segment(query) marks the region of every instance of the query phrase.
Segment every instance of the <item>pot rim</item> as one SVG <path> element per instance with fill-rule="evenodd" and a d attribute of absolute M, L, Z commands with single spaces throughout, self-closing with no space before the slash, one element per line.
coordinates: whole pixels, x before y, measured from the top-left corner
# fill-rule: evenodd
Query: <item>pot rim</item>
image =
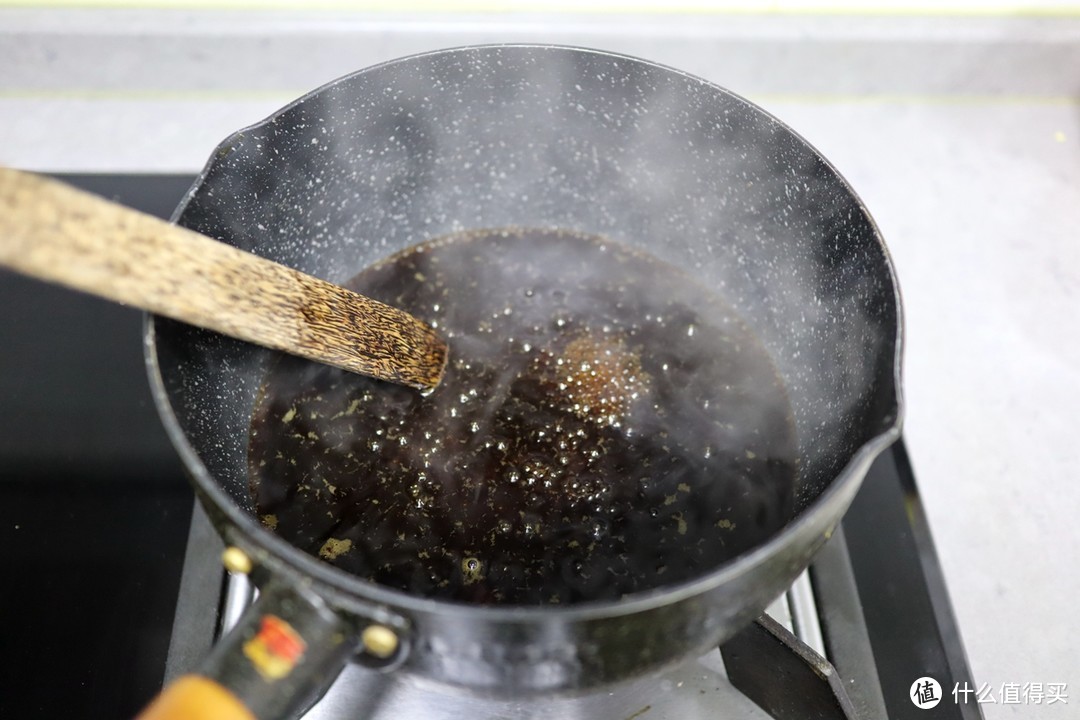
<path fill-rule="evenodd" d="M 582 621 L 626 616 L 670 605 L 708 592 L 754 570 L 797 539 L 803 526 L 819 522 L 818 516 L 834 504 L 831 499 L 846 492 L 848 484 L 860 485 L 871 461 L 900 437 L 904 411 L 902 387 L 902 363 L 904 328 L 903 307 L 894 265 L 876 222 L 848 182 L 820 152 L 795 131 L 767 111 L 713 82 L 668 66 L 621 53 L 566 45 L 530 43 L 507 43 L 463 46 L 418 53 L 376 64 L 341 77 L 312 90 L 264 118 L 229 135 L 216 148 L 170 219 L 176 224 L 225 149 L 243 135 L 266 126 L 296 106 L 355 76 L 426 57 L 476 51 L 523 49 L 599 55 L 650 67 L 696 81 L 747 106 L 755 113 L 776 123 L 818 157 L 855 201 L 869 223 L 876 242 L 882 252 L 893 290 L 897 321 L 892 365 L 894 402 L 890 409 L 891 423 L 859 447 L 841 471 L 805 509 L 762 544 L 695 579 L 659 587 L 613 600 L 581 602 L 569 605 L 520 606 L 479 605 L 422 597 L 359 578 L 309 555 L 267 529 L 237 505 L 207 469 L 183 431 L 169 401 L 158 360 L 156 341 L 156 314 L 144 314 L 144 354 L 154 402 L 169 437 L 201 495 L 201 500 L 211 502 L 254 546 L 278 558 L 299 573 L 346 596 L 408 612 L 458 616 L 479 622 L 506 623 L 546 621 Z"/>

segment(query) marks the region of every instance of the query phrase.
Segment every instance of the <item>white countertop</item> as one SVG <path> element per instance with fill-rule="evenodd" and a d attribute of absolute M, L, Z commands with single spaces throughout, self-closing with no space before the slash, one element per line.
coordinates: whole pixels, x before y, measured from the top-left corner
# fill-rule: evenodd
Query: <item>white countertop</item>
<path fill-rule="evenodd" d="M 907 100 L 809 105 L 765 101 L 765 106 L 800 130 L 848 177 L 876 218 L 894 256 L 903 294 L 908 342 L 905 360 L 906 423 L 904 433 L 976 681 L 998 686 L 1004 682 L 1066 682 L 1080 689 L 1080 652 L 1076 598 L 1080 596 L 1080 441 L 1080 235 L 1080 103 L 974 102 L 960 104 Z M 1033 708 L 985 706 L 986 717 L 1026 716 Z M 1080 690 L 1070 710 L 1043 717 L 1080 717 Z"/>
<path fill-rule="evenodd" d="M 1080 589 L 1080 100 L 1080 20 L 745 16 L 617 21 L 582 16 L 562 23 L 534 16 L 396 18 L 264 13 L 258 17 L 201 11 L 0 11 L 0 163 L 44 171 L 197 171 L 220 139 L 336 75 L 391 57 L 469 42 L 525 39 L 588 45 L 627 52 L 696 72 L 755 100 L 804 135 L 846 176 L 875 216 L 894 256 L 903 290 L 908 341 L 905 362 L 906 438 L 975 679 L 998 688 L 1003 683 L 1069 683 L 1068 706 L 982 705 L 986 717 L 1080 717 L 1080 623 L 1075 607 Z"/>

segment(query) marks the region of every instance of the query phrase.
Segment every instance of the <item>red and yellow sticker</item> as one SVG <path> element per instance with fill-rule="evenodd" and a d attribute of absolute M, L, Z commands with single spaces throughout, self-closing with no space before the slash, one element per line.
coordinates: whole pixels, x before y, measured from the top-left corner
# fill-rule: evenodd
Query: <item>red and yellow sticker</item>
<path fill-rule="evenodd" d="M 262 677 L 268 680 L 276 680 L 286 677 L 300 660 L 306 650 L 307 645 L 296 630 L 284 620 L 273 615 L 267 615 L 262 618 L 259 631 L 243 645 L 243 652 Z"/>

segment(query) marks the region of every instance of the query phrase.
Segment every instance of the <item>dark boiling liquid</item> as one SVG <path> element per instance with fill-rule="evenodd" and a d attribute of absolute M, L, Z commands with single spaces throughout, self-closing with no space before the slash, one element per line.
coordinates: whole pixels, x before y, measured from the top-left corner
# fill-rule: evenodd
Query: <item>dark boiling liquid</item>
<path fill-rule="evenodd" d="M 262 522 L 296 546 L 364 579 L 417 594 L 466 602 L 514 604 L 569 603 L 613 598 L 695 578 L 762 542 L 791 516 L 796 454 L 789 403 L 767 353 L 728 306 L 682 272 L 648 255 L 596 238 L 555 231 L 512 229 L 461 234 L 417 246 L 370 268 L 349 283 L 349 288 L 406 310 L 436 326 L 451 345 L 450 361 L 444 380 L 430 396 L 286 356 L 270 371 L 253 417 L 249 455 L 252 491 Z"/>

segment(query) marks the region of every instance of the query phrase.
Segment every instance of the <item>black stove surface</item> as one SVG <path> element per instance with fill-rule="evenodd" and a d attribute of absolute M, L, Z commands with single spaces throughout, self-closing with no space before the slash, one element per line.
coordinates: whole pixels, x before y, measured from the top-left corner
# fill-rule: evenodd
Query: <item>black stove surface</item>
<path fill-rule="evenodd" d="M 0 510 L 0 649 L 0 718 L 114 718 L 134 715 L 159 689 L 163 678 L 193 502 L 192 492 L 153 407 L 142 359 L 142 312 L 0 271 Z M 168 217 L 194 179 L 189 176 L 66 176 L 64 180 L 162 217 Z"/>

